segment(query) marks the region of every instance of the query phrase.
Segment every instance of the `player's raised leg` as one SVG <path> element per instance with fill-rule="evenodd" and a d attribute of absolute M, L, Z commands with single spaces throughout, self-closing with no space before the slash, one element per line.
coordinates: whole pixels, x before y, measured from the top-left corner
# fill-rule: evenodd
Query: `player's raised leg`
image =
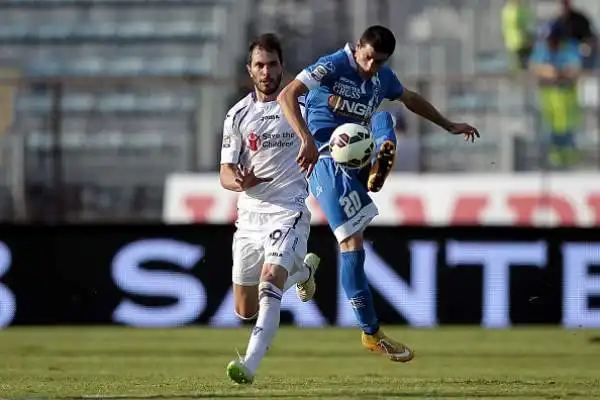
<path fill-rule="evenodd" d="M 289 275 L 283 289 L 285 293 L 290 287 L 295 287 L 297 296 L 302 302 L 306 302 L 312 299 L 316 291 L 316 285 L 315 274 L 320 262 L 320 258 L 315 254 L 311 253 L 307 253 L 308 239 L 310 231 L 310 211 L 306 208 L 303 212 L 291 213 L 287 216 L 283 216 L 283 220 L 279 223 L 286 228 L 276 229 L 270 233 L 268 242 L 265 246 L 265 250 L 267 255 L 267 261 L 281 265 L 289 271 Z M 275 254 L 281 253 L 281 249 L 284 249 L 283 257 L 275 256 Z"/>
<path fill-rule="evenodd" d="M 380 328 L 364 268 L 365 260 L 365 253 L 363 245 L 363 230 L 378 213 L 377 209 L 364 186 L 360 181 L 357 170 L 348 170 L 341 173 L 331 158 L 322 158 L 318 162 L 309 180 L 311 189 L 327 219 L 340 245 L 341 271 L 340 270 L 342 286 L 359 322 L 362 332 L 362 345 L 369 350 L 382 354 L 391 360 L 404 362 L 409 361 L 413 358 L 413 352 L 406 346 L 386 336 Z"/>
<path fill-rule="evenodd" d="M 393 118 L 389 112 L 378 112 L 372 117 L 371 128 L 372 132 L 375 138 L 376 146 L 376 153 L 369 174 L 367 187 L 370 192 L 377 192 L 381 190 L 385 181 L 392 170 L 395 161 L 397 140 L 395 135 Z"/>

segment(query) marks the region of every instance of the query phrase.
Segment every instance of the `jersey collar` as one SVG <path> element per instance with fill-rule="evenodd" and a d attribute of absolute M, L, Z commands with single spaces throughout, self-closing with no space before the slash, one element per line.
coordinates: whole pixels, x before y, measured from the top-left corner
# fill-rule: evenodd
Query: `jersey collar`
<path fill-rule="evenodd" d="M 350 43 L 346 43 L 345 48 L 344 46 L 344 51 L 352 68 L 356 70 L 357 68 L 356 62 L 353 53 L 353 47 Z"/>

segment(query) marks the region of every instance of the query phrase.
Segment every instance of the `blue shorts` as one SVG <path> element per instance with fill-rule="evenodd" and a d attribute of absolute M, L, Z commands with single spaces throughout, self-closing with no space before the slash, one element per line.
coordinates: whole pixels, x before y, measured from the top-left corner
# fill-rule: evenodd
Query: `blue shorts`
<path fill-rule="evenodd" d="M 342 169 L 328 156 L 321 156 L 309 178 L 309 183 L 311 192 L 318 202 L 321 209 L 326 217 L 331 228 L 338 241 L 341 242 L 358 232 L 362 232 L 366 227 L 378 214 L 378 210 L 368 193 L 366 182 L 369 169 L 356 170 L 352 169 Z"/>

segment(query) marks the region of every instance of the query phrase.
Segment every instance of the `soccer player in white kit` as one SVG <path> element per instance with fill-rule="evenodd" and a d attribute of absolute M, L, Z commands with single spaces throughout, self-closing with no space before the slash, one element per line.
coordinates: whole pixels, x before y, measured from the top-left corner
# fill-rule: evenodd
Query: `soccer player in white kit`
<path fill-rule="evenodd" d="M 221 157 L 220 178 L 222 186 L 226 189 L 239 192 L 237 229 L 233 239 L 233 261 L 232 276 L 236 315 L 245 320 L 257 319 L 249 341 L 245 357 L 230 362 L 227 368 L 227 375 L 237 383 L 252 383 L 257 369 L 274 337 L 280 321 L 281 296 L 289 288 L 295 285 L 298 297 L 303 301 L 311 300 L 315 292 L 314 273 L 320 261 L 316 255 L 306 252 L 310 226 L 310 213 L 306 205 L 308 194 L 308 182 L 296 162 L 301 142 L 283 115 L 276 100 L 280 87 L 283 71 L 281 44 L 274 34 L 265 34 L 253 41 L 249 48 L 247 70 L 254 83 L 254 90 L 231 108 L 225 117 Z"/>

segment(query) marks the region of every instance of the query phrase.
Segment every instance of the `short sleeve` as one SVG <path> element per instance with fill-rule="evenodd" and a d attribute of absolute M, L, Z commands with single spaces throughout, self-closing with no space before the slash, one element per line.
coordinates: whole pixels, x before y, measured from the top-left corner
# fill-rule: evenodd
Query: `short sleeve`
<path fill-rule="evenodd" d="M 395 100 L 400 98 L 404 92 L 404 88 L 402 84 L 395 73 L 390 69 L 386 69 L 387 76 L 386 79 L 386 83 L 385 98 L 391 100 Z"/>
<path fill-rule="evenodd" d="M 336 75 L 336 71 L 339 67 L 338 63 L 333 55 L 322 57 L 315 63 L 307 67 L 296 76 L 296 79 L 300 81 L 310 90 L 333 81 Z"/>
<path fill-rule="evenodd" d="M 565 61 L 566 66 L 572 68 L 582 68 L 582 62 L 577 43 L 570 43 L 568 49 L 565 56 L 566 60 Z"/>
<path fill-rule="evenodd" d="M 240 154 L 242 147 L 242 138 L 240 133 L 238 127 L 235 127 L 235 118 L 237 113 L 230 113 L 226 117 L 224 122 L 221 152 L 221 164 L 238 164 Z"/>
<path fill-rule="evenodd" d="M 530 62 L 533 64 L 546 64 L 545 47 L 542 43 L 537 43 L 534 48 L 532 53 L 530 57 Z"/>

